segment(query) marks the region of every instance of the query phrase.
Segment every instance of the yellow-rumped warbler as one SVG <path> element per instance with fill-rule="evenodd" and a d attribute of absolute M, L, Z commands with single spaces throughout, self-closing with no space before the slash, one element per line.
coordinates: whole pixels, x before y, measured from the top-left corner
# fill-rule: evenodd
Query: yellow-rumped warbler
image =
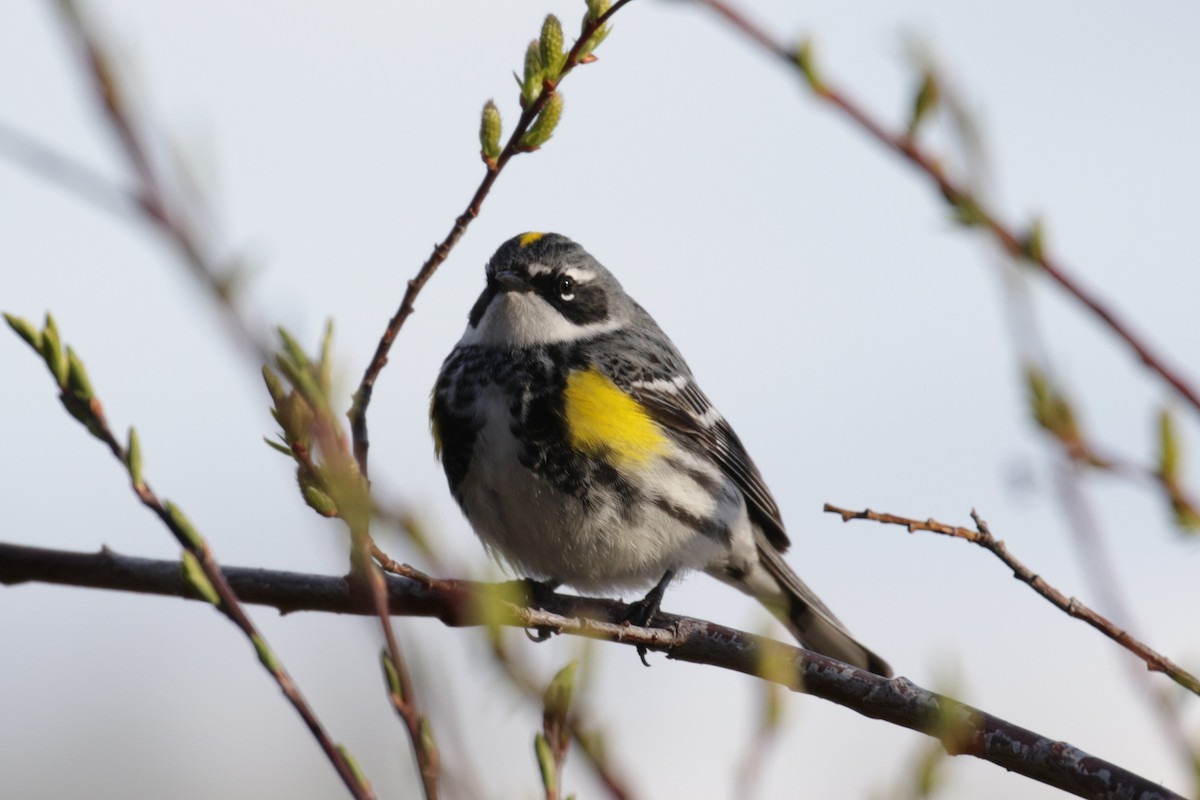
<path fill-rule="evenodd" d="M 696 384 L 682 356 L 648 313 L 626 294 L 614 276 L 576 243 L 558 234 L 525 233 L 504 243 L 486 265 L 486 287 L 470 312 L 468 328 L 443 365 L 433 392 L 431 418 L 434 440 L 452 492 L 483 544 L 522 574 L 588 591 L 655 586 L 639 606 L 649 623 L 672 576 L 683 570 L 698 569 L 757 598 L 810 649 L 889 677 L 889 665 L 857 641 L 781 558 L 789 543 L 776 503 L 736 434 Z"/>

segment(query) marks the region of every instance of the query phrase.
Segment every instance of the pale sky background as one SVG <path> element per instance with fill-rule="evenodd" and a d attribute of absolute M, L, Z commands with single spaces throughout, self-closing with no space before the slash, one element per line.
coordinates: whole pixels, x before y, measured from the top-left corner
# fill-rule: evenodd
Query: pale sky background
<path fill-rule="evenodd" d="M 1094 602 L 1056 498 L 1052 454 L 1027 419 L 993 247 L 955 225 L 930 185 L 803 90 L 789 73 L 703 10 L 682 2 L 639 0 L 620 13 L 598 61 L 566 79 L 563 123 L 544 151 L 511 162 L 467 236 L 423 294 L 379 383 L 371 411 L 373 477 L 395 498 L 413 505 L 449 552 L 480 569 L 484 555 L 449 496 L 426 430 L 428 391 L 482 284 L 482 264 L 503 239 L 529 229 L 567 233 L 609 266 L 677 341 L 705 389 L 737 428 L 777 496 L 795 544 L 788 558 L 850 628 L 905 676 L 1186 792 L 1190 782 L 1108 640 L 1051 608 L 985 553 L 964 543 L 822 515 L 823 501 L 966 524 L 974 506 L 1022 560 L 1067 593 Z M 222 245 L 253 262 L 248 301 L 263 324 L 283 324 L 311 344 L 331 316 L 346 400 L 408 280 L 461 211 L 482 176 L 476 134 L 480 106 L 493 96 L 510 125 L 518 113 L 512 73 L 549 10 L 575 32 L 582 2 L 169 2 L 113 0 L 85 4 L 116 46 L 144 104 L 189 156 L 214 203 Z M 1200 374 L 1195 208 L 1200 176 L 1200 5 L 1177 3 L 756 2 L 746 8 L 781 36 L 814 35 L 825 73 L 893 127 L 903 125 L 916 82 L 905 51 L 910 34 L 925 42 L 985 131 L 996 207 L 1013 222 L 1044 215 L 1051 248 L 1193 379 Z M 158 237 L 0 159 L 0 309 L 36 319 L 49 308 L 86 363 L 114 427 L 138 426 L 150 483 L 185 509 L 224 563 L 340 574 L 346 569 L 344 533 L 299 504 L 289 463 L 260 442 L 274 431 L 257 367 L 231 346 L 217 314 Z M 59 587 L 0 589 L 0 794 L 11 797 L 341 797 L 337 776 L 233 626 L 202 604 Z M 178 555 L 168 532 L 133 499 L 120 466 L 60 409 L 43 366 L 15 336 L 0 334 L 2 541 L 163 557 Z M 646 670 L 628 647 L 602 646 L 585 702 L 640 797 L 737 797 L 734 774 L 757 714 L 753 679 L 655 658 Z M 398 622 L 451 773 L 490 799 L 539 795 L 531 743 L 541 715 L 496 677 L 476 634 L 425 621 Z M 252 611 L 336 740 L 346 743 L 385 799 L 416 795 L 406 739 L 382 695 L 376 622 Z M 95 106 L 50 2 L 0 3 L 0 118 L 124 184 L 129 172 Z M 1087 486 L 1143 638 L 1181 663 L 1200 667 L 1198 544 L 1176 533 L 1157 494 L 1101 477 Z M 786 733 L 765 763 L 760 797 L 882 798 L 896 795 L 928 739 L 813 698 L 789 697 Z M 1098 441 L 1144 462 L 1153 454 L 1154 413 L 1170 395 L 1078 307 L 1035 279 L 1036 308 L 1052 359 Z M 698 575 L 668 593 L 664 608 L 755 629 L 763 615 L 737 593 Z M 1061 797 L 985 762 L 963 758 L 950 762 L 944 797 Z M 568 638 L 537 646 L 513 641 L 548 677 L 581 647 Z M 579 757 L 569 758 L 566 787 L 584 797 L 603 796 Z M 1180 407 L 1186 446 L 1200 451 L 1195 415 Z M 1200 733 L 1195 697 L 1184 704 L 1189 733 Z"/>

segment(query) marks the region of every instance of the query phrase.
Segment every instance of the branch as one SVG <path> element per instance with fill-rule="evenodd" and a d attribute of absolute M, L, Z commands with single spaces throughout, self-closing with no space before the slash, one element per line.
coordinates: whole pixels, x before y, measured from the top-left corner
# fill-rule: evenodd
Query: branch
<path fill-rule="evenodd" d="M 845 93 L 827 82 L 816 70 L 809 47 L 792 48 L 785 45 L 724 0 L 699 0 L 763 48 L 801 73 L 817 98 L 835 107 L 872 138 L 899 154 L 932 181 L 963 223 L 984 228 L 1011 258 L 1035 265 L 1048 277 L 1096 317 L 1133 351 L 1141 362 L 1177 391 L 1195 411 L 1200 412 L 1200 392 L 1190 385 L 1186 376 L 1176 370 L 1090 289 L 1069 273 L 1059 261 L 1047 253 L 1035 225 L 1028 233 L 1018 233 L 998 219 L 969 188 L 947 175 L 934 156 L 923 150 L 908 133 L 891 133 Z"/>
<path fill-rule="evenodd" d="M 526 105 L 506 145 L 495 159 L 485 158 L 487 165 L 486 174 L 465 209 L 457 218 L 449 233 L 433 250 L 430 256 L 409 283 L 399 308 L 389 321 L 355 394 L 352 407 L 348 414 L 351 424 L 355 455 L 364 475 L 368 474 L 367 463 L 369 446 L 366 413 L 378 375 L 387 363 L 390 350 L 405 321 L 415 311 L 415 299 L 464 234 L 470 223 L 479 215 L 482 205 L 503 168 L 514 155 L 533 149 L 524 141 L 530 126 L 554 96 L 557 84 L 578 65 L 594 59 L 587 51 L 593 37 L 602 30 L 609 19 L 631 0 L 617 0 L 605 12 L 587 20 L 578 39 L 570 50 L 555 82 L 547 81 L 537 98 Z"/>
<path fill-rule="evenodd" d="M 242 274 L 236 263 L 221 264 L 209 254 L 216 248 L 201 235 L 201 226 L 197 224 L 195 204 L 186 192 L 177 190 L 173 182 L 165 180 L 152 157 L 154 147 L 140 125 L 128 92 L 121 82 L 114 58 L 74 0 L 60 0 L 57 4 L 67 31 L 80 46 L 93 93 L 134 172 L 137 187 L 129 193 L 143 220 L 162 234 L 174 248 L 182 262 L 218 305 L 236 341 L 254 353 L 260 363 L 268 360 L 269 348 L 238 305 L 236 291 Z M 96 202 L 99 186 L 91 186 L 90 172 L 78 165 L 57 157 L 59 182 L 79 189 L 81 194 Z"/>
<path fill-rule="evenodd" d="M 1164 673 L 1181 686 L 1196 694 L 1200 694 L 1200 680 L 1184 669 L 1137 639 L 1075 598 L 1069 598 L 1010 554 L 1004 542 L 993 537 L 986 522 L 973 510 L 971 515 L 977 526 L 977 530 L 943 524 L 931 518 L 923 521 L 870 510 L 852 511 L 826 503 L 823 511 L 840 515 L 845 523 L 856 518 L 905 527 L 910 532 L 921 530 L 966 540 L 988 550 L 1012 570 L 1015 577 L 1028 585 L 1041 596 L 1072 617 L 1084 621 L 1144 661 L 1150 670 Z"/>
<path fill-rule="evenodd" d="M 643 647 L 666 654 L 668 659 L 707 665 L 773 681 L 794 691 L 829 700 L 866 716 L 915 730 L 939 739 L 950 755 L 971 755 L 1072 794 L 1088 798 L 1158 800 L 1184 800 L 1181 796 L 1118 766 L 918 686 L 903 678 L 885 679 L 820 655 L 705 621 L 661 613 L 662 628 L 639 628 L 622 623 L 629 607 L 618 602 L 540 592 L 538 608 L 498 599 L 498 591 L 526 585 L 523 581 L 499 586 L 452 580 L 419 581 L 387 575 L 389 607 L 393 614 L 436 618 L 451 627 L 502 625 L 540 629 Z M 0 583 L 41 582 L 190 598 L 176 562 L 123 556 L 106 549 L 98 553 L 78 553 L 0 543 Z M 244 602 L 271 606 L 283 612 L 310 611 L 375 615 L 370 600 L 353 591 L 347 578 L 243 568 L 225 568 L 225 577 Z M 479 599 L 489 597 L 497 601 L 480 604 Z"/>

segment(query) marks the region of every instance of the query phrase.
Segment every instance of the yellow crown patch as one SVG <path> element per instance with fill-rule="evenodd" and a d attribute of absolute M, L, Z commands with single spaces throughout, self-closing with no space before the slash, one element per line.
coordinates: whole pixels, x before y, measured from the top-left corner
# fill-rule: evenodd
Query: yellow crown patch
<path fill-rule="evenodd" d="M 528 247 L 545 236 L 544 232 L 527 232 L 520 236 L 519 241 L 519 246 L 522 248 Z"/>

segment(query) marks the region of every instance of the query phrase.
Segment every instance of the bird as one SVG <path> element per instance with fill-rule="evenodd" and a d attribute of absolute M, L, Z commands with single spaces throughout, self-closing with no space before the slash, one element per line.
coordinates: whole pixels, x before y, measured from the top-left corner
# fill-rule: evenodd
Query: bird
<path fill-rule="evenodd" d="M 443 362 L 431 395 L 430 422 L 435 448 L 454 498 L 488 552 L 528 579 L 589 593 L 651 589 L 632 607 L 630 622 L 650 624 L 671 581 L 690 570 L 703 572 L 757 599 L 808 649 L 882 676 L 891 677 L 889 664 L 857 640 L 782 558 L 790 543 L 777 504 L 738 436 L 701 390 L 679 350 L 649 314 L 627 294 L 616 277 L 582 247 L 559 233 L 527 232 L 504 242 L 486 264 L 486 285 L 469 312 L 466 331 Z"/>

